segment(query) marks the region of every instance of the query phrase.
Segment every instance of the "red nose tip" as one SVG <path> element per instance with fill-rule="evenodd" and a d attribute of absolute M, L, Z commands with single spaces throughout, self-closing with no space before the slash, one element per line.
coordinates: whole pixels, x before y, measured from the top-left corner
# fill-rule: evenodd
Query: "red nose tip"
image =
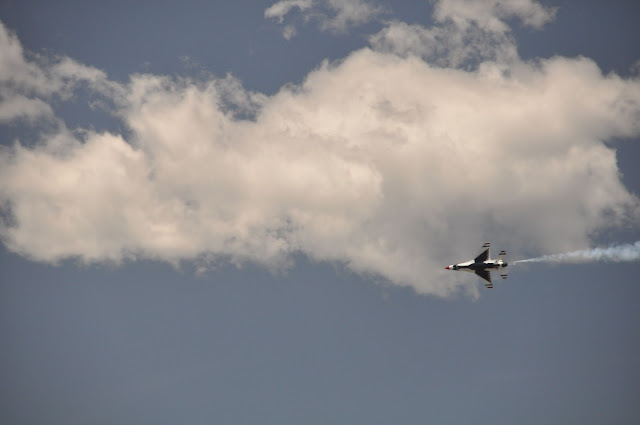
<path fill-rule="evenodd" d="M 446 267 L 444 268 L 446 269 L 450 269 L 450 267 L 448 266 Z"/>

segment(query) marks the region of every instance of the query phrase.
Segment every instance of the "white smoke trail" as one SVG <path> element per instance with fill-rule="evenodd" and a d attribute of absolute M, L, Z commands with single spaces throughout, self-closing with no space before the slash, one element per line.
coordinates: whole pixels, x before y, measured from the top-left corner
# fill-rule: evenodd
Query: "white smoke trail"
<path fill-rule="evenodd" d="M 548 255 L 529 259 L 515 261 L 512 263 L 554 262 L 571 263 L 581 263 L 602 261 L 605 262 L 626 262 L 640 260 L 640 241 L 633 244 L 627 244 L 605 248 L 596 248 L 585 250 L 581 250 L 564 253 Z"/>

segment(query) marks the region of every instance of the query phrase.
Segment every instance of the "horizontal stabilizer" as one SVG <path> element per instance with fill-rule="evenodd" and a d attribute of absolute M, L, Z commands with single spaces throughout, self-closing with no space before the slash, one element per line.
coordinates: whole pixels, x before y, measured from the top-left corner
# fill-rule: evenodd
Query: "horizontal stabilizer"
<path fill-rule="evenodd" d="M 498 260 L 503 262 L 504 263 L 508 262 L 507 261 L 506 255 L 506 251 L 503 250 L 499 252 Z"/>

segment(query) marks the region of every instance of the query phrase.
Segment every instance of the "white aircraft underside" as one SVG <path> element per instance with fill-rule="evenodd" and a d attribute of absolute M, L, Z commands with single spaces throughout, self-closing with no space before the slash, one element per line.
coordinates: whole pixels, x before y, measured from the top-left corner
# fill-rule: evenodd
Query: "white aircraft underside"
<path fill-rule="evenodd" d="M 493 285 L 491 277 L 491 271 L 499 271 L 500 275 L 503 279 L 507 279 L 507 272 L 503 269 L 508 266 L 506 259 L 506 253 L 504 250 L 499 253 L 498 259 L 490 259 L 490 243 L 484 243 L 484 244 L 477 256 L 474 259 L 445 267 L 445 269 L 470 272 L 474 273 L 486 281 L 484 284 L 487 289 L 492 289 Z"/>

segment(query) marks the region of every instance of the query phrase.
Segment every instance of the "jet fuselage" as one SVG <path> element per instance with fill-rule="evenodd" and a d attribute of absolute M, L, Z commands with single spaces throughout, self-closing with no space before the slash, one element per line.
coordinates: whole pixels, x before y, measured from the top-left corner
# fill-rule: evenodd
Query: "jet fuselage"
<path fill-rule="evenodd" d="M 507 267 L 508 263 L 504 262 L 494 261 L 489 261 L 477 263 L 472 260 L 465 262 L 446 267 L 448 269 L 458 270 L 469 269 L 474 271 L 476 270 L 493 269 L 497 269 Z"/>

